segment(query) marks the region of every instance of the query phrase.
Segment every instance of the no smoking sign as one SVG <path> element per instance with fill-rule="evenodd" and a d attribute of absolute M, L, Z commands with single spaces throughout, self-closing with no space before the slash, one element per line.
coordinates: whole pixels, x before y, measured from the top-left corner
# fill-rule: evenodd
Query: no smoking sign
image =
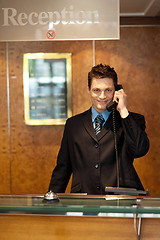
<path fill-rule="evenodd" d="M 55 37 L 55 32 L 53 30 L 49 30 L 46 35 L 47 35 L 47 38 L 50 39 L 54 39 Z"/>

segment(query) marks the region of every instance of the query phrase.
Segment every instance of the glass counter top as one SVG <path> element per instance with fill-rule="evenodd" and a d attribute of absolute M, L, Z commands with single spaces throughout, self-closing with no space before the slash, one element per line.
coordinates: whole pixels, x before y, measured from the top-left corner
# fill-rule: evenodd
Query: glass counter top
<path fill-rule="evenodd" d="M 83 216 L 87 215 L 92 216 L 109 216 L 112 214 L 119 214 L 129 216 L 135 214 L 149 214 L 155 217 L 160 217 L 160 198 L 143 197 L 127 196 L 113 196 L 109 195 L 99 196 L 93 195 L 95 196 L 86 195 L 58 194 L 59 202 L 44 201 L 44 195 L 25 194 L 23 195 L 0 195 L 0 214 L 7 214 L 5 213 L 14 214 L 41 214 L 60 215 Z"/>

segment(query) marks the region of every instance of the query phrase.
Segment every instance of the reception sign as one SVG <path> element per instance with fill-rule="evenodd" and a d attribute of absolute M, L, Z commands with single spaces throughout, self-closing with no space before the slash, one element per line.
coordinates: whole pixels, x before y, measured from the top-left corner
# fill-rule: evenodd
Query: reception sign
<path fill-rule="evenodd" d="M 44 0 L 46 1 L 38 0 L 27 1 L 23 0 L 0 0 L 0 41 L 33 41 L 44 40 L 48 41 L 61 40 L 88 40 L 119 39 L 119 0 L 82 0 L 78 1 L 72 0 Z"/>

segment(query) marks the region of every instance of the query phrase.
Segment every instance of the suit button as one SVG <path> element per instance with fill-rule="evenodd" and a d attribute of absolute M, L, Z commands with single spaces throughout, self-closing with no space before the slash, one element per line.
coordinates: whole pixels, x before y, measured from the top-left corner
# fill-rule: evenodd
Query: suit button
<path fill-rule="evenodd" d="M 97 170 L 99 166 L 99 164 L 96 164 L 95 167 Z"/>
<path fill-rule="evenodd" d="M 97 143 L 96 142 L 94 146 L 97 148 L 99 147 L 99 144 Z"/>
<path fill-rule="evenodd" d="M 97 187 L 98 191 L 100 188 L 99 184 Z"/>

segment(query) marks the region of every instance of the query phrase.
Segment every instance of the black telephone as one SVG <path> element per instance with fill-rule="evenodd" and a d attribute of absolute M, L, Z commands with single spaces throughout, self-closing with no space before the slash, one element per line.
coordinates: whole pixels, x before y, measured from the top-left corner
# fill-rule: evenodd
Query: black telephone
<path fill-rule="evenodd" d="M 112 100 L 108 103 L 110 104 L 107 104 L 107 110 L 110 112 L 114 109 L 116 108 L 117 104 L 118 103 L 114 102 Z M 123 88 L 122 85 L 116 85 L 115 90 L 116 91 L 117 91 Z"/>

